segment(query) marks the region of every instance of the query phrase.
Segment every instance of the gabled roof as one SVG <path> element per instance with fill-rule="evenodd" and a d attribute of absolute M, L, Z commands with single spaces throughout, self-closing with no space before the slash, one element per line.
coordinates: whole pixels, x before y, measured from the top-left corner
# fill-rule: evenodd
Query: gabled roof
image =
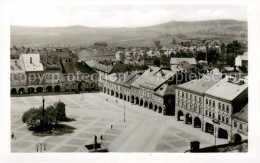
<path fill-rule="evenodd" d="M 157 67 L 152 67 L 152 66 L 142 74 L 136 81 L 132 83 L 132 86 L 139 88 L 141 87 L 144 88 L 152 90 L 154 90 L 158 87 L 162 85 L 165 81 L 169 80 L 170 78 L 176 74 L 177 73 L 172 71 L 166 70 L 164 70 Z"/>
<path fill-rule="evenodd" d="M 21 54 L 20 57 L 20 59 L 22 59 L 24 63 L 25 69 L 26 72 L 35 71 L 44 71 L 43 66 L 40 60 L 40 55 L 38 54 Z M 32 58 L 32 63 L 31 61 Z"/>
<path fill-rule="evenodd" d="M 238 55 L 237 58 L 241 58 L 241 60 L 249 61 L 248 60 L 248 53 L 246 52 L 245 51 L 243 55 Z"/>
<path fill-rule="evenodd" d="M 237 82 L 229 82 L 228 79 L 230 77 L 226 76 L 228 77 L 222 79 L 209 89 L 204 93 L 208 95 L 209 95 L 223 99 L 231 101 L 234 99 L 244 91 L 248 88 L 248 84 L 246 83 L 245 83 L 241 85 Z"/>
<path fill-rule="evenodd" d="M 85 62 L 88 66 L 92 68 L 103 72 L 110 73 L 113 68 L 113 66 L 107 66 L 103 64 L 98 63 L 97 61 L 91 60 L 89 61 L 85 61 Z"/>
<path fill-rule="evenodd" d="M 197 64 L 195 58 L 171 58 L 170 63 L 171 64 L 179 64 L 181 62 L 185 61 L 189 63 L 189 64 L 196 65 Z"/>
<path fill-rule="evenodd" d="M 163 97 L 164 96 L 168 86 L 167 84 L 163 84 L 162 86 L 158 88 L 155 92 L 156 95 Z"/>
<path fill-rule="evenodd" d="M 236 113 L 232 115 L 233 119 L 237 119 L 243 121 L 247 123 L 248 121 L 248 103 L 241 111 Z"/>
<path fill-rule="evenodd" d="M 140 88 L 139 87 L 140 83 L 144 83 L 142 82 L 148 77 L 153 75 L 159 71 L 160 69 L 161 68 L 157 67 L 150 66 L 140 77 L 131 84 L 132 86 Z"/>

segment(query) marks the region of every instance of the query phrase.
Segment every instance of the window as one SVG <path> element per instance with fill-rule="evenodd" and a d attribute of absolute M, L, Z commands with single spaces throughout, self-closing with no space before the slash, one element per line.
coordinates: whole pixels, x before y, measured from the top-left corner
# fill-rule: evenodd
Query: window
<path fill-rule="evenodd" d="M 209 111 L 209 117 L 211 117 L 211 111 Z"/>
<path fill-rule="evenodd" d="M 234 126 L 236 129 L 237 125 L 237 122 L 235 120 L 234 122 Z"/>
<path fill-rule="evenodd" d="M 190 104 L 190 111 L 192 108 L 192 104 Z"/>
<path fill-rule="evenodd" d="M 171 104 L 171 99 L 168 99 L 168 104 Z"/>
<path fill-rule="evenodd" d="M 199 97 L 199 102 L 201 102 L 201 97 Z"/>
<path fill-rule="evenodd" d="M 208 113 L 206 109 L 205 112 L 206 117 L 208 114 L 206 113 Z"/>
<path fill-rule="evenodd" d="M 226 123 L 229 123 L 229 118 L 226 118 Z"/>
<path fill-rule="evenodd" d="M 184 102 L 182 102 L 182 106 L 184 106 Z"/>
<path fill-rule="evenodd" d="M 208 104 L 208 99 L 206 99 L 206 104 Z"/>
<path fill-rule="evenodd" d="M 226 111 L 229 112 L 229 106 L 227 104 L 226 109 Z"/>
<path fill-rule="evenodd" d="M 243 127 L 241 123 L 240 122 L 240 127 L 239 127 L 242 131 Z"/>
<path fill-rule="evenodd" d="M 215 101 L 213 101 L 213 106 L 215 109 Z"/>
<path fill-rule="evenodd" d="M 222 122 L 226 121 L 225 120 L 225 117 L 223 115 L 222 117 Z"/>
<path fill-rule="evenodd" d="M 209 100 L 209 105 L 211 105 L 211 100 Z"/>
<path fill-rule="evenodd" d="M 184 92 L 182 92 L 182 97 L 184 97 Z"/>
<path fill-rule="evenodd" d="M 220 121 L 221 120 L 221 116 L 219 114 L 218 116 L 218 120 Z"/>
<path fill-rule="evenodd" d="M 219 103 L 218 106 L 219 109 L 221 109 L 221 103 Z"/>
<path fill-rule="evenodd" d="M 180 101 L 178 100 L 177 104 L 178 102 L 178 106 L 180 106 Z"/>
<path fill-rule="evenodd" d="M 195 100 L 193 101 L 197 101 L 197 96 L 195 96 Z"/>
<path fill-rule="evenodd" d="M 192 101 L 192 94 L 190 94 L 190 98 Z"/>
<path fill-rule="evenodd" d="M 215 113 L 212 113 L 212 117 L 214 120 L 215 116 Z"/>
<path fill-rule="evenodd" d="M 188 93 L 186 93 L 186 97 L 188 100 Z"/>
<path fill-rule="evenodd" d="M 225 110 L 225 106 L 226 105 L 222 104 L 222 110 Z"/>
<path fill-rule="evenodd" d="M 180 96 L 180 91 L 178 91 L 178 96 Z"/>

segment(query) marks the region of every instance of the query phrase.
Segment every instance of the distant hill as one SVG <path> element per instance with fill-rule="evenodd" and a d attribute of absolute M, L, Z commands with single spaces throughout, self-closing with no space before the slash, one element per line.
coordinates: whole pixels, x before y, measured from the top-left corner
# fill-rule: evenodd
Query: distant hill
<path fill-rule="evenodd" d="M 221 38 L 227 40 L 247 40 L 247 22 L 243 21 L 229 20 L 212 20 L 210 21 L 197 21 L 193 22 L 175 21 L 170 22 L 147 27 L 133 28 L 93 28 L 81 26 L 59 27 L 33 27 L 11 26 L 11 45 L 24 46 L 36 46 L 40 47 L 47 46 L 47 44 L 57 46 L 85 46 L 92 45 L 98 41 L 105 41 L 111 46 L 152 46 L 155 39 L 156 40 L 161 40 L 161 44 L 164 46 L 169 46 L 174 36 L 178 41 L 182 41 L 199 38 Z M 185 37 L 178 37 L 176 36 L 181 34 Z"/>

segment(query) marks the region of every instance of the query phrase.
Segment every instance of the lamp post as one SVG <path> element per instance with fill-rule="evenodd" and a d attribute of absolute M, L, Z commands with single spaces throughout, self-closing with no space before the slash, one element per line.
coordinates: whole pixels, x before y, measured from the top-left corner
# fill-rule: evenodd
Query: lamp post
<path fill-rule="evenodd" d="M 125 100 L 124 102 L 124 123 L 125 121 Z"/>
<path fill-rule="evenodd" d="M 214 129 L 215 141 L 215 147 L 216 145 L 216 137 L 217 133 L 216 130 L 216 126 L 214 125 Z M 213 124 L 215 124 L 216 124 L 220 125 L 219 121 L 215 119 L 212 120 Z"/>

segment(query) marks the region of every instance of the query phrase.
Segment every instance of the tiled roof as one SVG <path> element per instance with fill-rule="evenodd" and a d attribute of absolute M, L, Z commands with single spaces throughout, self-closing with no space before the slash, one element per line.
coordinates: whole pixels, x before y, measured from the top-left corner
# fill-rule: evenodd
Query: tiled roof
<path fill-rule="evenodd" d="M 96 61 L 92 60 L 88 61 L 85 61 L 85 62 L 88 66 L 92 68 L 103 72 L 110 73 L 113 68 L 113 66 L 108 66 L 101 64 Z"/>
<path fill-rule="evenodd" d="M 240 112 L 233 114 L 232 118 L 233 117 L 235 119 L 242 120 L 240 121 L 248 122 L 248 103 Z"/>
<path fill-rule="evenodd" d="M 71 53 L 69 49 L 67 48 L 59 48 L 58 52 L 57 50 L 53 50 L 49 51 L 49 55 L 55 55 L 60 57 L 61 58 L 71 58 Z M 60 50 L 62 51 L 59 51 Z"/>
<path fill-rule="evenodd" d="M 170 63 L 171 64 L 179 64 L 179 63 L 184 61 L 188 62 L 188 63 L 193 65 L 197 64 L 195 58 L 171 58 Z"/>
<path fill-rule="evenodd" d="M 229 82 L 228 80 L 228 76 L 225 78 L 224 78 L 218 82 L 204 93 L 206 94 L 217 97 L 227 100 L 231 101 L 237 97 L 237 96 L 248 88 L 248 85 L 245 81 L 245 83 L 241 85 L 237 83 L 233 82 Z"/>
<path fill-rule="evenodd" d="M 11 73 L 25 73 L 25 68 L 23 60 L 19 59 L 11 59 L 11 64 L 10 62 L 11 68 Z"/>
<path fill-rule="evenodd" d="M 131 84 L 132 86 L 140 88 L 138 87 L 140 87 L 139 85 L 144 82 L 144 80 L 148 77 L 153 75 L 157 73 L 160 69 L 159 67 L 154 67 L 152 66 L 146 70 L 140 77 Z"/>
<path fill-rule="evenodd" d="M 177 86 L 180 88 L 184 88 L 184 89 L 193 91 L 199 93 L 203 93 L 207 91 L 209 89 L 220 80 L 222 75 L 220 74 L 214 74 L 210 73 L 206 75 L 205 75 L 200 79 L 196 79 L 180 85 Z"/>
<path fill-rule="evenodd" d="M 168 86 L 167 84 L 163 84 L 162 86 L 158 88 L 155 92 L 155 94 L 160 96 L 163 97 L 164 96 Z"/>
<path fill-rule="evenodd" d="M 132 83 L 132 86 L 139 87 L 137 88 L 142 87 L 148 89 L 153 90 L 160 86 L 161 85 L 171 77 L 175 75 L 177 73 L 167 70 L 161 70 L 160 68 L 156 67 L 151 67 L 143 73 L 136 81 Z"/>

